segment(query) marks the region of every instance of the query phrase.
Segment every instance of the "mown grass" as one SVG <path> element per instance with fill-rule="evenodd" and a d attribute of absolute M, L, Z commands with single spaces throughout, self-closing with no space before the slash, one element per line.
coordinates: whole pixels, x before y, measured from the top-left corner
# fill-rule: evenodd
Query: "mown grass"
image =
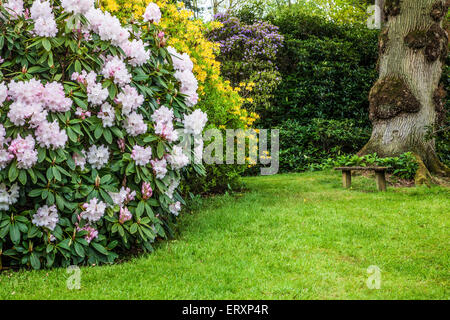
<path fill-rule="evenodd" d="M 81 290 L 68 290 L 66 286 L 67 273 L 65 269 L 11 272 L 0 273 L 0 299 L 271 299 L 448 299 L 450 282 L 449 263 L 449 237 L 450 189 L 437 187 L 391 188 L 385 193 L 376 192 L 374 180 L 361 177 L 354 178 L 352 190 L 342 190 L 339 172 L 319 172 L 246 178 L 249 193 L 219 196 L 205 200 L 193 214 L 185 214 L 180 221 L 180 231 L 177 239 L 163 243 L 154 253 L 117 265 L 81 268 Z M 376 264 L 381 270 L 381 288 L 377 290 L 369 289 L 365 283 L 368 277 L 367 268 Z"/>

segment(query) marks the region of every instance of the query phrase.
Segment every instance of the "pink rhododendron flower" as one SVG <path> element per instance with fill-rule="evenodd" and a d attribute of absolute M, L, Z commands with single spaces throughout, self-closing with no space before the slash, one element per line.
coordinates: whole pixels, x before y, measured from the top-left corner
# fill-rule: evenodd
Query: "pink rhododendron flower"
<path fill-rule="evenodd" d="M 126 207 L 122 207 L 121 209 L 120 207 L 119 219 L 119 223 L 122 224 L 132 219 L 132 215 L 130 211 Z"/>
<path fill-rule="evenodd" d="M 153 195 L 153 191 L 151 187 L 150 183 L 146 182 L 143 182 L 142 185 L 141 189 L 142 197 L 145 200 L 149 199 Z"/>
<path fill-rule="evenodd" d="M 167 162 L 165 159 L 157 160 L 159 159 L 155 160 L 151 160 L 151 164 L 154 172 L 156 176 L 156 178 L 161 179 L 163 179 L 165 176 L 167 172 Z"/>
<path fill-rule="evenodd" d="M 33 137 L 29 134 L 26 138 L 22 138 L 20 135 L 12 141 L 8 149 L 8 151 L 12 153 L 16 157 L 18 162 L 16 166 L 20 169 L 28 169 L 32 167 L 37 161 L 37 151 L 34 149 L 35 145 L 35 141 Z"/>

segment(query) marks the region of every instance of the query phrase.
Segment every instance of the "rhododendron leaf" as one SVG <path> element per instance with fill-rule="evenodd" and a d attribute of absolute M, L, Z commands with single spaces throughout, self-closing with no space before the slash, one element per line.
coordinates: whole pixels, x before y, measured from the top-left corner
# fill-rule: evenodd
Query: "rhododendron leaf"
<path fill-rule="evenodd" d="M 59 210 L 64 210 L 64 199 L 60 196 L 57 194 L 56 195 L 56 203 Z"/>
<path fill-rule="evenodd" d="M 112 132 L 113 132 L 115 136 L 121 139 L 124 137 L 122 131 L 118 128 L 116 127 L 112 127 L 110 128 Z"/>
<path fill-rule="evenodd" d="M 154 218 L 154 215 L 153 210 L 152 210 L 150 205 L 149 204 L 149 203 L 146 203 L 145 206 L 146 213 L 149 218 L 152 219 Z M 154 200 L 153 198 L 152 200 Z M 148 200 L 146 201 L 148 202 Z"/>
<path fill-rule="evenodd" d="M 142 199 L 138 204 L 137 208 L 136 209 L 136 215 L 139 217 L 141 217 L 144 211 L 145 207 L 145 203 Z"/>
<path fill-rule="evenodd" d="M 27 175 L 25 170 L 20 170 L 19 177 L 18 177 L 21 184 L 24 185 L 26 184 L 27 180 Z"/>
<path fill-rule="evenodd" d="M 47 171 L 46 172 L 46 176 L 48 181 L 50 182 L 53 178 L 53 167 L 48 167 Z"/>
<path fill-rule="evenodd" d="M 116 240 L 115 240 L 111 242 L 107 245 L 107 247 L 109 250 L 113 250 L 118 244 L 119 242 Z"/>
<path fill-rule="evenodd" d="M 30 263 L 34 270 L 40 269 L 41 265 L 39 258 L 36 253 L 32 252 L 30 256 Z"/>
<path fill-rule="evenodd" d="M 101 126 L 97 126 L 94 132 L 94 137 L 97 139 L 99 139 L 101 136 L 103 132 L 103 127 Z"/>
<path fill-rule="evenodd" d="M 39 163 L 43 162 L 46 157 L 46 149 L 42 148 L 38 148 L 38 163 Z"/>
<path fill-rule="evenodd" d="M 104 130 L 103 128 L 103 135 L 106 141 L 110 144 L 112 144 L 113 138 L 110 130 L 105 128 Z"/>
<path fill-rule="evenodd" d="M 29 239 L 32 238 L 37 237 L 40 232 L 38 228 L 33 225 L 29 228 L 27 236 Z"/>
<path fill-rule="evenodd" d="M 101 189 L 99 191 L 104 201 L 111 205 L 114 205 L 114 203 L 110 195 L 106 192 Z"/>
<path fill-rule="evenodd" d="M 136 223 L 133 223 L 130 228 L 130 232 L 131 234 L 135 234 L 137 232 L 138 226 Z"/>
<path fill-rule="evenodd" d="M 42 45 L 46 51 L 49 51 L 47 52 L 51 51 L 52 46 L 50 42 L 47 38 L 43 38 L 41 42 L 42 42 Z"/>
<path fill-rule="evenodd" d="M 53 55 L 51 51 L 48 56 L 48 66 L 52 68 L 54 65 Z"/>
<path fill-rule="evenodd" d="M 105 248 L 105 247 L 100 244 L 95 242 L 91 242 L 91 246 L 100 253 L 106 255 L 108 255 L 108 251 Z"/>
<path fill-rule="evenodd" d="M 152 198 L 150 199 L 149 200 L 148 198 L 147 203 L 151 205 L 150 206 L 158 207 L 159 205 L 158 201 L 156 199 Z"/>
<path fill-rule="evenodd" d="M 82 69 L 81 64 L 79 60 L 76 60 L 74 64 L 75 71 L 79 73 L 83 70 Z"/>
<path fill-rule="evenodd" d="M 19 174 L 16 164 L 16 161 L 13 161 L 11 165 L 8 174 L 8 178 L 10 182 L 14 182 L 17 178 Z"/>
<path fill-rule="evenodd" d="M 66 239 L 57 244 L 58 247 L 68 250 L 70 250 L 70 245 L 69 247 L 70 241 L 70 239 Z"/>
<path fill-rule="evenodd" d="M 66 130 L 67 133 L 69 138 L 72 142 L 77 142 L 78 138 L 74 131 L 73 131 L 71 127 L 68 127 Z"/>
<path fill-rule="evenodd" d="M 49 192 L 47 198 L 47 202 L 46 200 L 47 205 L 51 206 L 52 205 L 55 203 L 55 197 L 53 193 L 51 192 Z"/>
<path fill-rule="evenodd" d="M 79 256 L 82 258 L 86 257 L 85 256 L 85 252 L 83 246 L 78 243 L 79 242 L 74 242 L 74 247 L 75 251 L 78 255 Z"/>
<path fill-rule="evenodd" d="M 164 143 L 161 141 L 159 141 L 157 147 L 157 154 L 158 158 L 162 159 L 161 158 L 163 157 L 165 149 Z"/>
<path fill-rule="evenodd" d="M 20 241 L 21 235 L 17 224 L 15 223 L 13 223 L 9 225 L 9 229 L 10 237 L 11 241 L 15 244 L 18 244 Z"/>
<path fill-rule="evenodd" d="M 86 110 L 88 109 L 87 103 L 84 101 L 76 97 L 74 97 L 72 98 L 77 105 L 83 109 Z"/>
<path fill-rule="evenodd" d="M 109 89 L 109 97 L 112 101 L 114 99 L 117 93 L 117 89 L 116 85 L 112 84 L 113 85 L 109 86 L 108 91 Z"/>
<path fill-rule="evenodd" d="M 35 184 L 37 183 L 37 176 L 35 174 L 33 169 L 27 169 L 27 171 L 34 185 Z"/>
<path fill-rule="evenodd" d="M 54 178 L 58 181 L 61 181 L 61 175 L 59 171 L 55 165 L 53 168 L 52 166 L 52 170 Z"/>
<path fill-rule="evenodd" d="M 53 251 L 54 249 L 54 245 L 52 244 L 48 244 L 46 248 L 46 252 L 49 253 Z"/>
<path fill-rule="evenodd" d="M 146 143 L 148 143 L 154 141 L 158 139 L 157 136 L 149 134 L 149 135 L 145 137 L 143 141 Z"/>
<path fill-rule="evenodd" d="M 111 179 L 112 178 L 111 175 L 107 174 L 109 175 L 104 175 L 100 180 L 100 182 L 101 184 L 105 184 L 109 182 Z"/>

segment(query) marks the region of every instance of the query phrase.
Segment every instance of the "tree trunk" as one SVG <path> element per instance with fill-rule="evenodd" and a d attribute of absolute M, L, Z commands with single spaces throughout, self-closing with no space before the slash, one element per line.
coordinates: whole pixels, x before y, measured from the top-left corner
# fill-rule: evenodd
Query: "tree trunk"
<path fill-rule="evenodd" d="M 383 25 L 385 20 L 384 9 L 383 11 L 384 5 L 385 0 L 375 0 L 375 5 L 379 7 L 380 9 L 380 19 L 381 25 Z"/>
<path fill-rule="evenodd" d="M 373 125 L 373 130 L 370 140 L 358 154 L 362 155 L 375 152 L 381 157 L 396 156 L 405 152 L 412 152 L 423 160 L 424 165 L 432 172 L 442 174 L 449 174 L 448 168 L 441 164 L 436 154 L 434 140 L 426 139 L 428 129 L 434 127 L 443 109 L 444 90 L 439 84 L 448 49 L 448 34 L 442 27 L 442 21 L 448 10 L 449 1 L 443 0 L 385 0 L 384 13 L 387 21 L 381 33 L 379 41 L 379 78 L 372 88 L 369 96 L 370 106 L 369 115 Z"/>

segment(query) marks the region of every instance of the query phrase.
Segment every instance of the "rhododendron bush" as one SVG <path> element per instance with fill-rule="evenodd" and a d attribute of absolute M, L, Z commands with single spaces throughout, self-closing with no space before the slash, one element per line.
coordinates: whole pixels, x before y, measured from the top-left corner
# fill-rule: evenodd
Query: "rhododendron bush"
<path fill-rule="evenodd" d="M 171 233 L 171 227 L 184 202 L 178 191 L 179 183 L 191 157 L 178 143 L 192 138 L 186 134 L 200 134 L 208 120 L 201 110 L 192 111 L 198 100 L 196 79 L 192 72 L 193 64 L 188 55 L 171 48 L 166 49 L 160 43 L 158 22 L 161 16 L 158 6 L 151 2 L 140 20 L 123 26 L 118 19 L 95 7 L 94 0 L 29 1 L 9 0 L 0 7 L 0 265 L 30 266 L 37 268 L 87 263 L 92 264 L 113 262 L 120 254 L 133 249 L 151 251 L 155 239 Z M 197 172 L 203 173 L 202 165 L 193 165 Z"/>

